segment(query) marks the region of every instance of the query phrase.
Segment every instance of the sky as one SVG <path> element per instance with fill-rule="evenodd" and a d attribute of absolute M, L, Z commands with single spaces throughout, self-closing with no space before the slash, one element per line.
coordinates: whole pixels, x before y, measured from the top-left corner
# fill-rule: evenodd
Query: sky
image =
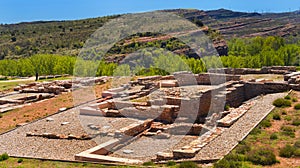
<path fill-rule="evenodd" d="M 103 16 L 118 14 L 142 12 L 164 9 L 191 8 L 195 9 L 208 10 L 223 8 L 236 11 L 251 12 L 285 12 L 299 10 L 300 8 L 300 0 L 0 0 L 0 23 L 14 23 L 45 20 L 72 20 Z"/>

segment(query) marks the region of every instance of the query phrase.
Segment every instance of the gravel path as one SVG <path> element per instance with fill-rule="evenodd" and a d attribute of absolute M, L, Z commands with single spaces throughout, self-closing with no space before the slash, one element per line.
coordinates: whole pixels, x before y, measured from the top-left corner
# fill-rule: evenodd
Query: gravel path
<path fill-rule="evenodd" d="M 91 140 L 84 141 L 74 140 L 59 140 L 49 139 L 38 137 L 26 137 L 26 132 L 31 132 L 40 134 L 47 133 L 61 134 L 68 135 L 68 134 L 79 135 L 85 134 L 85 132 L 82 128 L 78 116 L 79 112 L 78 107 L 52 116 L 51 117 L 54 121 L 48 122 L 44 119 L 35 122 L 16 129 L 10 132 L 4 134 L 0 136 L 0 153 L 7 152 L 11 156 L 23 157 L 38 158 L 47 159 L 70 160 L 74 160 L 74 155 L 95 146 L 95 142 Z M 69 124 L 61 125 L 64 122 L 69 122 Z"/>
<path fill-rule="evenodd" d="M 107 141 L 113 138 L 108 136 L 102 137 L 98 137 L 93 140 L 62 140 L 48 139 L 40 137 L 26 137 L 26 133 L 30 132 L 38 134 L 49 133 L 68 135 L 71 134 L 76 136 L 80 136 L 89 132 L 84 124 L 89 123 L 99 126 L 108 127 L 115 130 L 122 128 L 138 121 L 137 120 L 124 118 L 113 118 L 95 117 L 83 116 L 79 115 L 79 109 L 85 105 L 79 107 L 65 111 L 61 113 L 56 114 L 50 117 L 52 121 L 47 121 L 47 119 L 42 119 L 11 131 L 7 133 L 0 135 L 0 153 L 7 152 L 10 156 L 23 157 L 46 159 L 63 160 L 68 160 L 72 161 L 76 159 L 73 157 L 77 154 L 94 147 L 98 145 L 94 140 L 96 140 L 99 144 Z M 61 124 L 65 122 L 70 122 L 65 125 Z"/>
<path fill-rule="evenodd" d="M 278 93 L 276 94 L 270 94 L 260 98 L 256 100 L 256 104 L 241 118 L 222 134 L 202 149 L 199 152 L 193 160 L 201 161 L 202 160 L 218 160 L 235 148 L 238 143 L 244 139 L 251 131 L 254 128 L 275 108 L 272 103 L 275 99 L 284 97 L 288 93 Z"/>
<path fill-rule="evenodd" d="M 116 157 L 135 159 L 141 160 L 146 162 L 156 158 L 156 154 L 159 152 L 163 152 L 170 153 L 175 149 L 179 149 L 184 146 L 190 144 L 190 143 L 198 138 L 197 136 L 177 135 L 173 135 L 168 139 L 160 139 L 153 137 L 142 137 L 139 139 L 113 153 L 111 156 Z M 127 150 L 132 151 L 132 153 L 128 154 L 123 153 Z"/>

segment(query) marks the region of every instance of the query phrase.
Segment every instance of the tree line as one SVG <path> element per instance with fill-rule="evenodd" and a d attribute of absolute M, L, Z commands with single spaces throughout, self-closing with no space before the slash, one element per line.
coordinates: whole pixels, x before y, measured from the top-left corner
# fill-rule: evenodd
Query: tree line
<path fill-rule="evenodd" d="M 189 58 L 183 55 L 179 56 L 163 49 L 141 49 L 138 54 L 139 58 L 133 57 L 126 57 L 122 64 L 104 62 L 103 60 L 85 60 L 72 56 L 68 56 L 45 54 L 40 54 L 25 58 L 17 59 L 6 59 L 0 61 L 0 75 L 7 76 L 32 76 L 37 72 L 41 75 L 47 75 L 68 74 L 78 76 L 92 76 L 135 75 L 167 75 L 177 71 L 191 71 L 194 73 L 200 73 L 205 72 L 211 68 L 231 67 L 234 68 L 260 68 L 263 66 L 271 66 L 275 65 L 288 66 L 300 66 L 300 41 L 291 43 L 280 37 L 258 37 L 247 39 L 234 39 L 228 42 L 229 48 L 229 56 L 216 57 L 218 56 L 203 57 L 202 59 Z"/>
<path fill-rule="evenodd" d="M 263 66 L 300 66 L 300 46 L 299 40 L 290 43 L 291 40 L 283 39 L 285 38 L 279 37 L 270 36 L 265 38 L 261 37 L 257 37 L 248 39 L 233 39 L 228 42 L 229 50 L 229 56 L 220 57 L 225 67 L 240 68 L 260 68 Z"/>

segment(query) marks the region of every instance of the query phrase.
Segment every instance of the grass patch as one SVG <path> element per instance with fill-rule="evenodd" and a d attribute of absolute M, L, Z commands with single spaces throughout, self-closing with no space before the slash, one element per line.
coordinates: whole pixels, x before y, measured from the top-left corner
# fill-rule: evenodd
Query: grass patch
<path fill-rule="evenodd" d="M 284 120 L 289 121 L 293 120 L 292 119 L 292 117 L 290 116 L 286 116 L 285 115 Z"/>
<path fill-rule="evenodd" d="M 287 111 L 284 110 L 280 113 L 283 115 L 287 115 Z"/>
<path fill-rule="evenodd" d="M 150 161 L 151 162 L 145 162 L 144 161 L 143 166 L 155 166 L 155 163 Z"/>
<path fill-rule="evenodd" d="M 283 135 L 291 137 L 291 138 L 295 138 L 295 129 L 289 126 L 283 126 L 281 127 L 282 133 Z"/>
<path fill-rule="evenodd" d="M 294 108 L 294 109 L 299 110 L 300 108 L 300 103 L 299 103 L 295 105 Z"/>
<path fill-rule="evenodd" d="M 292 102 L 298 102 L 298 99 L 296 98 L 292 98 Z"/>
<path fill-rule="evenodd" d="M 236 153 L 241 154 L 245 154 L 251 150 L 251 147 L 247 144 L 243 142 L 241 142 L 236 148 L 236 150 L 235 148 Z"/>
<path fill-rule="evenodd" d="M 261 134 L 261 130 L 258 128 L 254 128 L 250 133 L 250 135 L 257 135 Z"/>
<path fill-rule="evenodd" d="M 300 124 L 300 119 L 298 118 L 297 118 L 293 120 L 292 125 L 297 126 L 299 126 Z"/>
<path fill-rule="evenodd" d="M 260 124 L 260 127 L 264 128 L 268 128 L 272 126 L 272 124 L 269 119 L 267 119 L 263 120 Z"/>
<path fill-rule="evenodd" d="M 18 82 L 14 81 L 6 81 L 4 82 L 0 82 L 0 91 L 3 91 L 12 90 L 12 89 L 20 84 L 26 84 L 34 82 L 32 81 L 16 81 Z"/>
<path fill-rule="evenodd" d="M 291 96 L 289 95 L 288 95 L 284 97 L 284 99 L 289 100 L 291 100 Z"/>
<path fill-rule="evenodd" d="M 184 162 L 180 163 L 179 168 L 199 168 L 199 167 L 196 163 L 187 161 L 188 162 Z"/>
<path fill-rule="evenodd" d="M 300 140 L 299 140 L 295 142 L 294 145 L 295 148 L 299 148 L 300 150 Z"/>
<path fill-rule="evenodd" d="M 274 115 L 273 113 L 273 120 L 281 120 L 281 117 L 279 113 L 275 113 Z"/>
<path fill-rule="evenodd" d="M 274 140 L 278 139 L 278 137 L 277 133 L 272 133 L 270 136 L 271 141 L 272 140 Z"/>
<path fill-rule="evenodd" d="M 276 164 L 278 162 L 275 155 L 271 149 L 265 148 L 259 148 L 261 149 L 256 149 L 250 152 L 246 155 L 248 160 L 254 164 L 259 165 L 263 165 L 263 166 Z"/>
<path fill-rule="evenodd" d="M 286 107 L 290 107 L 291 105 L 291 101 L 289 100 L 284 99 L 280 98 L 278 99 L 276 99 L 273 103 L 274 106 L 281 108 Z"/>
<path fill-rule="evenodd" d="M 169 167 L 170 166 L 175 166 L 176 164 L 176 162 L 174 161 L 168 161 L 166 165 Z"/>
<path fill-rule="evenodd" d="M 294 147 L 288 144 L 286 146 L 280 149 L 279 154 L 280 157 L 289 158 L 290 158 L 294 155 L 295 149 Z"/>

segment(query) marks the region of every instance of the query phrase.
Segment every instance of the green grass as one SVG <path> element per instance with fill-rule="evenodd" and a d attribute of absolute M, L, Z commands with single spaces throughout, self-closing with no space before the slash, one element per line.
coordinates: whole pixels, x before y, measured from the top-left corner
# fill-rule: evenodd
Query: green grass
<path fill-rule="evenodd" d="M 0 92 L 3 91 L 11 90 L 15 87 L 21 84 L 26 84 L 30 83 L 35 82 L 34 80 L 28 81 L 18 81 L 10 80 L 12 81 L 8 81 L 2 82 L 0 80 Z M 69 80 L 73 78 L 71 77 L 61 77 L 59 78 L 46 79 L 40 80 L 38 82 L 50 81 L 59 80 Z"/>
<path fill-rule="evenodd" d="M 33 82 L 34 81 L 25 81 L 19 82 L 21 81 L 15 82 L 17 81 L 11 81 L 9 82 L 0 82 L 0 91 L 3 91 L 10 90 L 19 85 L 20 84 L 25 84 Z"/>
<path fill-rule="evenodd" d="M 62 80 L 70 80 L 73 78 L 71 77 L 58 77 L 60 78 L 56 78 L 46 79 L 38 80 L 38 82 L 49 81 Z"/>
<path fill-rule="evenodd" d="M 9 158 L 9 159 L 4 161 L 0 162 L 0 167 L 7 168 L 5 167 L 14 168 L 20 167 L 29 168 L 35 167 L 38 168 L 74 168 L 72 167 L 81 168 L 103 168 L 107 167 L 116 168 L 137 168 L 133 166 L 110 166 L 98 164 L 84 163 L 73 163 L 69 162 L 49 161 L 44 161 L 32 159 L 11 158 Z M 22 163 L 17 163 L 20 162 Z"/>

